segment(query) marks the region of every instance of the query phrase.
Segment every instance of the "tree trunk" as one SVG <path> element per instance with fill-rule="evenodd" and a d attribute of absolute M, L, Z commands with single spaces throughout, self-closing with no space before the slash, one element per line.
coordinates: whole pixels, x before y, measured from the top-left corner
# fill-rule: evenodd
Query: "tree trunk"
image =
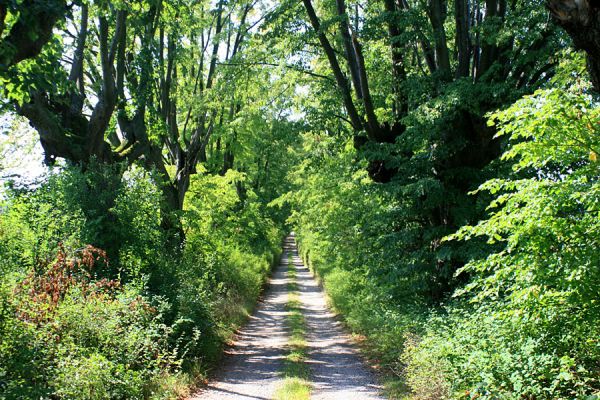
<path fill-rule="evenodd" d="M 407 97 L 402 90 L 402 84 L 406 79 L 406 74 L 401 46 L 399 42 L 400 34 L 401 33 L 395 20 L 397 9 L 394 0 L 385 0 L 384 4 L 387 15 L 387 22 L 390 45 L 392 56 L 393 90 L 394 99 L 395 99 L 394 109 L 396 120 L 398 121 L 405 116 L 408 110 Z"/>
<path fill-rule="evenodd" d="M 579 50 L 585 51 L 587 56 L 587 68 L 595 91 L 600 93 L 600 4 L 587 0 L 548 0 L 547 5 L 554 19 L 558 25 L 565 29 L 572 39 L 575 47 Z"/>
<path fill-rule="evenodd" d="M 469 76 L 470 58 L 469 29 L 469 13 L 468 0 L 455 0 L 455 13 L 456 35 L 456 45 L 458 56 L 458 65 L 455 74 L 457 78 Z"/>
<path fill-rule="evenodd" d="M 447 79 L 450 75 L 450 62 L 444 23 L 447 13 L 447 3 L 443 0 L 430 0 L 429 9 L 429 16 L 434 33 L 435 47 L 436 61 L 438 69 L 443 77 Z"/>
<path fill-rule="evenodd" d="M 481 52 L 476 79 L 479 79 L 485 75 L 493 64 L 499 59 L 501 53 L 497 43 L 484 42 L 481 46 Z M 486 0 L 485 4 L 486 4 L 484 23 L 492 23 L 495 17 L 504 20 L 506 9 L 506 0 Z"/>

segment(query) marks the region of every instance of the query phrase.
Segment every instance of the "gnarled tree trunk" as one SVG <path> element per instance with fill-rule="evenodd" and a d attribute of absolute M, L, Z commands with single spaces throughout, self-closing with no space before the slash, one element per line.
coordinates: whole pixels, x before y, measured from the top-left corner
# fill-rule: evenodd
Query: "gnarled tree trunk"
<path fill-rule="evenodd" d="M 577 49 L 585 51 L 587 55 L 587 66 L 593 86 L 596 92 L 600 92 L 600 3 L 589 0 L 548 0 L 547 5 L 555 21 L 568 33 Z"/>

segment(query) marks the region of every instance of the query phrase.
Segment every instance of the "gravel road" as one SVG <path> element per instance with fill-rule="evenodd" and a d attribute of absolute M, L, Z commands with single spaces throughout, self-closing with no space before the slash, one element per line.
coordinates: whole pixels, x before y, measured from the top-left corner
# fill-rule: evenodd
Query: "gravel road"
<path fill-rule="evenodd" d="M 220 371 L 209 385 L 191 398 L 195 400 L 228 399 L 261 399 L 270 400 L 280 379 L 279 372 L 282 368 L 285 355 L 285 348 L 289 335 L 286 328 L 285 321 L 287 313 L 285 307 L 287 300 L 287 258 L 284 253 L 282 261 L 273 274 L 266 292 L 262 300 L 244 328 L 240 331 L 234 344 L 226 353 L 225 359 Z M 286 241 L 284 251 L 289 251 L 293 242 Z"/>
<path fill-rule="evenodd" d="M 364 364 L 350 337 L 345 333 L 343 328 L 328 308 L 324 294 L 309 270 L 304 266 L 297 252 L 294 234 L 286 238 L 282 262 L 275 271 L 263 300 L 246 326 L 239 334 L 236 343 L 228 352 L 220 373 L 207 387 L 189 399 L 191 400 L 230 399 L 271 399 L 281 379 L 279 372 L 282 368 L 288 336 L 285 321 L 286 316 L 285 305 L 287 298 L 287 254 L 292 252 L 292 262 L 297 270 L 297 279 L 303 311 L 307 326 L 307 343 L 309 350 L 308 362 L 311 370 L 311 381 L 313 388 L 310 399 L 329 400 L 360 400 L 383 399 L 373 374 Z"/>

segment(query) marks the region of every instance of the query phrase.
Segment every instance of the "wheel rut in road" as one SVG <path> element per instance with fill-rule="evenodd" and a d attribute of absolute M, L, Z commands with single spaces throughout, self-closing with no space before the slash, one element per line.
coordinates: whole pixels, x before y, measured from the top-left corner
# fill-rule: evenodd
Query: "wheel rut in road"
<path fill-rule="evenodd" d="M 244 327 L 238 334 L 234 345 L 226 351 L 225 359 L 219 372 L 208 386 L 192 397 L 193 400 L 230 399 L 261 399 L 270 400 L 280 379 L 279 373 L 283 366 L 287 341 L 289 336 L 285 323 L 287 312 L 285 308 L 288 292 L 287 258 L 286 253 L 292 250 L 293 243 L 286 240 L 281 262 L 272 275 L 267 289 L 255 312 Z"/>
<path fill-rule="evenodd" d="M 294 234 L 286 238 L 281 262 L 274 272 L 265 295 L 247 324 L 238 334 L 236 342 L 228 351 L 220 371 L 206 387 L 189 400 L 232 399 L 250 399 L 271 400 L 282 379 L 281 372 L 283 367 L 289 333 L 286 324 L 287 313 L 285 307 L 288 297 L 288 254 L 292 255 L 291 260 L 296 272 L 300 300 L 307 327 L 308 364 L 311 371 L 310 381 L 312 386 L 311 399 L 328 400 L 360 400 L 383 399 L 374 375 L 364 364 L 352 340 L 327 306 L 325 295 L 309 270 L 303 264 L 298 254 Z"/>

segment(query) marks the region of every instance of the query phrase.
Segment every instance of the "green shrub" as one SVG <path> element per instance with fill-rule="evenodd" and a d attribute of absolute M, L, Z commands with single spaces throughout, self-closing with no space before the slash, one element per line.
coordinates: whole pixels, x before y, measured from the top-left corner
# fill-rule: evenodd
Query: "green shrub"
<path fill-rule="evenodd" d="M 168 341 L 171 330 L 161 322 L 160 311 L 135 292 L 116 281 L 95 280 L 92 271 L 103 266 L 102 252 L 88 248 L 73 255 L 62 250 L 52 264 L 29 274 L 27 278 L 12 289 L 10 298 L 5 287 L 2 293 L 2 336 L 0 356 L 4 392 L 8 398 L 34 397 L 47 393 L 63 398 L 82 399 L 109 398 L 142 398 L 154 379 L 166 371 L 176 371 L 180 362 L 169 349 Z"/>
<path fill-rule="evenodd" d="M 55 394 L 63 398 L 93 400 L 111 398 L 143 398 L 143 391 L 144 381 L 137 371 L 126 370 L 122 365 L 116 363 L 97 353 L 93 353 L 87 356 L 75 357 L 67 355 L 61 358 L 54 372 L 53 386 L 57 388 Z"/>
<path fill-rule="evenodd" d="M 449 239 L 465 240 L 479 236 L 487 238 L 491 255 L 475 258 L 458 272 L 471 276 L 470 282 L 455 294 L 460 298 L 448 306 L 446 315 L 431 317 L 426 324 L 426 332 L 419 343 L 408 350 L 404 359 L 408 366 L 408 380 L 416 391 L 431 372 L 426 360 L 443 360 L 445 380 L 454 398 L 511 399 L 593 399 L 600 395 L 598 330 L 600 315 L 598 296 L 600 289 L 600 220 L 599 216 L 600 192 L 600 166 L 596 155 L 600 145 L 598 130 L 600 110 L 578 85 L 567 88 L 541 91 L 520 101 L 492 118 L 500 124 L 500 135 L 509 135 L 512 145 L 503 157 L 515 160 L 515 178 L 489 181 L 478 190 L 490 191 L 496 198 L 489 206 L 490 216 L 476 225 L 464 227 Z"/>
<path fill-rule="evenodd" d="M 186 395 L 189 387 L 219 358 L 223 346 L 248 315 L 272 266 L 280 255 L 282 228 L 269 217 L 266 207 L 251 189 L 241 200 L 236 186 L 244 175 L 232 172 L 224 176 L 199 175 L 194 178 L 186 209 L 180 213 L 186 235 L 184 246 L 175 246 L 162 227 L 161 194 L 154 176 L 136 167 L 124 170 L 122 166 L 108 166 L 92 163 L 85 169 L 66 167 L 35 188 L 12 190 L 0 207 L 0 320 L 0 393 L 7 398 L 57 398 L 80 399 L 109 398 L 170 398 Z M 106 246 L 106 250 L 83 244 L 90 243 Z M 98 188 L 104 188 L 99 198 L 93 194 Z"/>
<path fill-rule="evenodd" d="M 403 373 L 407 384 L 410 388 L 412 392 L 412 397 L 416 400 L 440 400 L 450 398 L 451 392 L 447 369 L 447 362 L 445 358 L 448 354 L 441 352 L 420 353 L 416 357 L 416 352 L 420 350 L 420 340 L 418 336 L 414 334 L 407 334 L 401 358 L 407 365 Z"/>
<path fill-rule="evenodd" d="M 17 318 L 17 311 L 13 299 L 12 288 L 3 281 L 0 285 L 0 389 L 0 395 L 7 399 L 30 398 L 41 398 L 49 395 L 49 389 L 44 383 L 46 365 L 38 360 L 45 358 L 44 349 L 34 326 Z"/>

